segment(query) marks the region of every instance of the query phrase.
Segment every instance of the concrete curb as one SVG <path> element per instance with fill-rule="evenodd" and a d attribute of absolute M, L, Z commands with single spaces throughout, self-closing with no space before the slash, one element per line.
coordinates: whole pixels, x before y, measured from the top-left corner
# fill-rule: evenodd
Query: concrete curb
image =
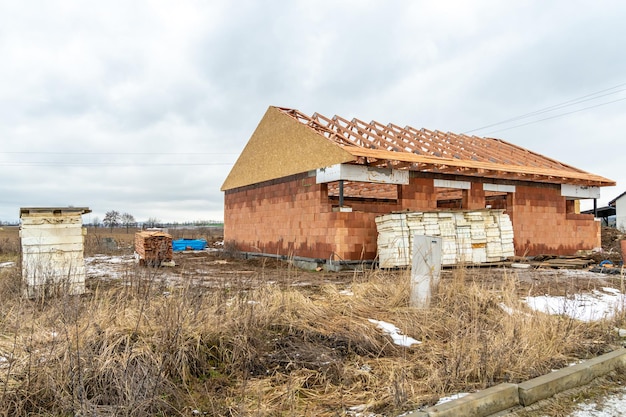
<path fill-rule="evenodd" d="M 564 368 L 519 384 L 512 384 L 504 383 L 437 406 L 430 407 L 420 411 L 414 411 L 403 415 L 403 417 L 446 417 L 459 416 L 486 417 L 520 405 L 527 406 L 566 390 L 588 384 L 594 379 L 626 365 L 626 349 L 622 348 L 579 364 Z"/>

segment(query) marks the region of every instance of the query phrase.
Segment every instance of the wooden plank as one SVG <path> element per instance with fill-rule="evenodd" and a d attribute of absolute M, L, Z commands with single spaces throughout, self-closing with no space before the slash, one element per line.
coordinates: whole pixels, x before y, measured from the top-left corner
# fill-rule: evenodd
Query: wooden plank
<path fill-rule="evenodd" d="M 450 158 L 442 158 L 398 152 L 360 148 L 351 146 L 343 146 L 343 148 L 355 156 L 361 156 L 387 160 L 395 160 L 433 165 L 439 165 L 457 167 L 463 167 L 473 169 L 481 169 L 493 171 L 500 173 L 513 173 L 562 180 L 579 180 L 584 182 L 589 185 L 595 185 L 604 186 L 615 185 L 615 182 L 600 176 L 583 172 L 564 171 L 549 169 L 543 169 L 511 165 L 483 162 L 463 161 Z"/>
<path fill-rule="evenodd" d="M 588 259 L 580 258 L 556 258 L 554 259 L 549 259 L 539 262 L 539 266 L 546 267 L 557 268 L 580 269 L 587 268 L 593 261 Z"/>
<path fill-rule="evenodd" d="M 135 251 L 139 256 L 141 264 L 158 265 L 163 261 L 171 261 L 173 257 L 172 239 L 171 235 L 161 232 L 155 232 L 144 231 L 135 233 Z"/>

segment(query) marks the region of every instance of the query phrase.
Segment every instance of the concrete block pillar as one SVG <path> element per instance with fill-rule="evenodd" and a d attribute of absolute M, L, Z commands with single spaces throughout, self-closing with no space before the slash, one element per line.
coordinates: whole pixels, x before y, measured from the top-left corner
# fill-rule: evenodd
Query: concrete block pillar
<path fill-rule="evenodd" d="M 432 297 L 437 288 L 439 283 L 442 260 L 442 237 L 418 235 L 413 236 L 413 247 L 411 277 L 411 293 L 410 302 L 412 307 L 423 308 L 428 308 Z"/>
<path fill-rule="evenodd" d="M 466 190 L 462 190 L 462 208 L 470 210 L 485 209 L 485 194 L 482 183 L 476 183 L 472 182 L 470 189 Z"/>

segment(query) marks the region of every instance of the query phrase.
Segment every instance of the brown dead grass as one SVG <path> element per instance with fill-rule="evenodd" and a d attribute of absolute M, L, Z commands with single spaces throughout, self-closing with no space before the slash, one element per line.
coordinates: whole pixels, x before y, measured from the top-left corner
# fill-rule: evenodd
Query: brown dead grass
<path fill-rule="evenodd" d="M 246 282 L 239 286 L 235 275 L 230 285 L 209 289 L 185 285 L 170 288 L 160 278 L 158 269 L 135 268 L 128 272 L 126 282 L 89 282 L 90 293 L 80 296 L 31 300 L 22 299 L 19 267 L 0 269 L 0 355 L 0 403 L 0 415 L 50 415 L 189 416 L 196 412 L 209 416 L 353 416 L 360 412 L 389 416 L 434 403 L 441 396 L 452 393 L 474 391 L 503 382 L 519 382 L 615 348 L 614 326 L 624 327 L 623 313 L 611 322 L 585 323 L 559 316 L 550 316 L 530 311 L 519 301 L 520 281 L 505 272 L 499 279 L 481 279 L 481 271 L 460 268 L 446 275 L 430 309 L 409 308 L 409 272 L 372 270 L 339 284 L 322 284 L 313 289 L 290 286 L 300 272 L 283 264 L 261 263 L 267 283 L 251 286 Z M 382 320 L 395 324 L 405 334 L 424 343 L 407 348 L 396 345 L 368 319 Z M 508 314 L 501 306 L 505 305 L 514 312 Z"/>
<path fill-rule="evenodd" d="M 86 296 L 44 300 L 20 300 L 18 271 L 4 268 L 1 276 L 3 300 L 0 327 L 0 355 L 8 359 L 0 369 L 0 415 L 191 415 L 192 409 L 216 416 L 314 415 L 319 416 L 350 415 L 352 408 L 387 416 L 432 403 L 443 394 L 481 389 L 504 381 L 518 382 L 563 366 L 577 358 L 593 356 L 613 348 L 612 323 L 585 324 L 571 319 L 528 312 L 517 299 L 515 279 L 505 276 L 499 285 L 484 286 L 459 269 L 443 284 L 431 309 L 419 310 L 408 307 L 408 275 L 374 270 L 350 284 L 348 296 L 337 285 L 326 285 L 310 296 L 295 288 L 267 285 L 254 288 L 205 291 L 190 287 L 164 289 L 153 270 L 137 270 L 132 285 L 97 287 Z M 408 335 L 424 342 L 409 348 L 397 346 L 370 322 L 370 318 L 392 322 Z M 500 302 L 518 311 L 511 316 L 502 310 Z"/>

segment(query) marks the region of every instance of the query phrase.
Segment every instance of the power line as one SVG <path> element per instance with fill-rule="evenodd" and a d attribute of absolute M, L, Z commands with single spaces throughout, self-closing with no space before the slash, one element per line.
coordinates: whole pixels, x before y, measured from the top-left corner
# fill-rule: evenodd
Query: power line
<path fill-rule="evenodd" d="M 572 111 L 544 118 L 517 125 L 510 127 L 493 131 L 486 133 L 487 135 L 512 129 L 547 120 L 548 120 L 560 117 L 579 112 L 593 108 L 599 107 L 621 101 L 626 100 L 626 97 L 619 99 L 608 102 L 602 103 L 595 105 Z"/>
<path fill-rule="evenodd" d="M 104 163 L 76 162 L 78 163 L 68 162 L 0 162 L 0 167 L 5 166 L 74 166 L 78 167 L 83 166 L 129 166 L 133 167 L 148 166 L 209 166 L 232 165 L 235 163 L 227 162 L 190 163 L 139 163 L 135 162 L 121 163 L 108 162 Z"/>
<path fill-rule="evenodd" d="M 477 131 L 530 117 L 549 112 L 568 107 L 610 95 L 625 91 L 626 89 L 622 89 L 606 93 L 608 91 L 614 90 L 620 87 L 626 86 L 626 82 L 615 86 L 588 94 L 553 105 L 520 115 L 505 120 L 462 132 L 464 134 L 466 134 Z M 514 126 L 513 127 L 496 131 L 497 132 L 514 128 L 554 118 L 584 110 L 609 104 L 623 100 L 621 99 L 616 100 L 574 111 L 565 113 L 551 117 L 545 118 Z"/>
<path fill-rule="evenodd" d="M 163 155 L 167 156 L 188 155 L 205 155 L 210 156 L 233 155 L 238 155 L 238 153 L 223 153 L 205 152 L 207 153 L 199 152 L 70 152 L 48 151 L 0 151 L 0 154 L 40 154 L 63 155 Z"/>

